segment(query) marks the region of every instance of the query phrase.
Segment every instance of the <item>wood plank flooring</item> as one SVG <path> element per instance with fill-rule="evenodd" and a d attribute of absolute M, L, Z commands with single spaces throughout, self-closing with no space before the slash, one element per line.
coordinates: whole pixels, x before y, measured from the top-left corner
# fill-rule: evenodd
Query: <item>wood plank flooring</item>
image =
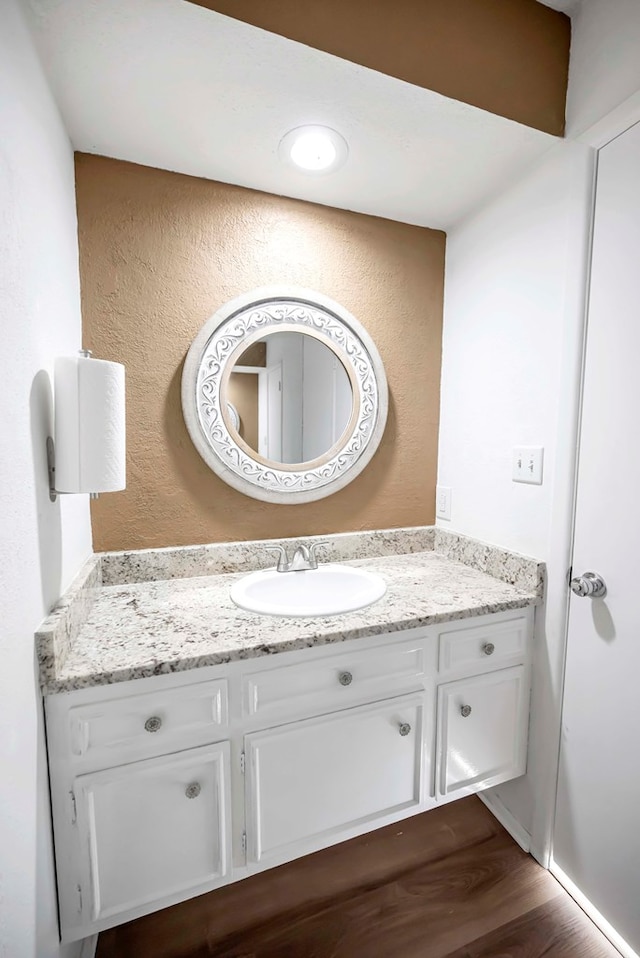
<path fill-rule="evenodd" d="M 616 951 L 550 875 L 522 851 L 476 797 L 470 797 L 420 815 L 102 933 L 95 958 L 543 958 L 620 958 Z"/>

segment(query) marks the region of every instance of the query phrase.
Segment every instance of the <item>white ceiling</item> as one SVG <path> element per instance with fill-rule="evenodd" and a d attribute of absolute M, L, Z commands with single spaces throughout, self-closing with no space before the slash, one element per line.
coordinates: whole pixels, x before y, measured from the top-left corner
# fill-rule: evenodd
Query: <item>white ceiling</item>
<path fill-rule="evenodd" d="M 447 229 L 514 178 L 557 142 L 554 137 L 179 0 L 28 0 L 37 43 L 75 149 L 421 225 Z M 278 160 L 277 146 L 285 131 L 305 123 L 327 124 L 339 130 L 350 145 L 346 166 L 325 178 L 296 173 Z"/>

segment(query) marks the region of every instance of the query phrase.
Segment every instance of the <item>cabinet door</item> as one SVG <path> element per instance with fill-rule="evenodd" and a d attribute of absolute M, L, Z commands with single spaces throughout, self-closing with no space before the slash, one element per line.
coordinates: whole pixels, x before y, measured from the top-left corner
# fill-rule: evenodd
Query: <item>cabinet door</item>
<path fill-rule="evenodd" d="M 474 792 L 525 773 L 529 699 L 524 667 L 520 666 L 443 685 L 438 690 L 438 793 L 443 796 Z"/>
<path fill-rule="evenodd" d="M 277 860 L 287 860 L 361 831 L 376 821 L 418 805 L 421 799 L 423 754 L 423 696 L 405 696 L 248 735 L 245 739 L 246 750 L 248 853 L 251 861 L 267 864 Z"/>
<path fill-rule="evenodd" d="M 89 912 L 83 920 L 93 923 L 134 910 L 137 914 L 152 910 L 148 905 L 162 906 L 166 900 L 179 900 L 223 882 L 228 873 L 230 858 L 229 744 L 222 743 L 81 776 L 74 783 L 78 821 L 89 867 L 90 895 Z"/>

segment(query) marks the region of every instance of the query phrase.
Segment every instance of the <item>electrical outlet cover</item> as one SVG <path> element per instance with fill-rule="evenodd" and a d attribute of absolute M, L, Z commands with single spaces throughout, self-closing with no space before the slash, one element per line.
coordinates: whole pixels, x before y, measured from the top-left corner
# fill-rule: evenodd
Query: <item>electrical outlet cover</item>
<path fill-rule="evenodd" d="M 436 491 L 436 517 L 447 520 L 451 520 L 451 504 L 452 492 L 450 487 L 437 486 Z"/>

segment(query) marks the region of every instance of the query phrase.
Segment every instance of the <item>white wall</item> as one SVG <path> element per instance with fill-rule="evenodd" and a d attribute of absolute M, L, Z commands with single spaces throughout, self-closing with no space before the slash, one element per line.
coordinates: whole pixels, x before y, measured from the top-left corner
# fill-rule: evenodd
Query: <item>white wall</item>
<path fill-rule="evenodd" d="M 447 236 L 441 422 L 439 457 L 439 483 L 452 488 L 452 521 L 441 525 L 538 557 L 547 553 L 555 460 L 555 447 L 567 286 L 576 265 L 576 244 L 582 225 L 587 147 L 567 144 L 555 151 L 531 173 Z M 517 445 L 544 445 L 544 480 L 540 487 L 511 482 L 512 448 Z"/>
<path fill-rule="evenodd" d="M 0 451 L 0 591 L 2 598 L 2 627 L 0 633 L 0 952 L 1 958 L 46 958 L 77 953 L 78 947 L 61 950 L 58 944 L 41 708 L 34 659 L 33 631 L 91 550 L 87 497 L 72 497 L 52 505 L 48 500 L 44 443 L 51 419 L 51 388 L 49 375 L 55 355 L 74 352 L 80 345 L 80 316 L 73 162 L 72 150 L 35 55 L 18 0 L 3 0 L 0 11 L 0 306 L 2 313 L 2 349 L 0 361 L 1 446 Z"/>
<path fill-rule="evenodd" d="M 567 105 L 567 134 L 571 137 L 583 132 L 640 89 L 640 2 L 636 0 L 582 0 L 572 18 L 572 39 L 569 86 Z"/>
<path fill-rule="evenodd" d="M 554 749 L 557 745 L 566 589 L 563 577 L 568 566 L 577 405 L 593 175 L 593 151 L 579 144 L 561 143 L 533 171 L 449 234 L 447 244 L 439 464 L 438 483 L 452 488 L 452 520 L 438 525 L 540 558 L 549 564 L 549 581 L 546 620 L 538 623 L 531 758 L 528 776 L 494 791 L 534 840 L 534 851 L 544 858 L 548 812 L 552 806 Z M 510 478 L 513 445 L 542 445 L 545 450 L 543 486 L 516 484 Z"/>

